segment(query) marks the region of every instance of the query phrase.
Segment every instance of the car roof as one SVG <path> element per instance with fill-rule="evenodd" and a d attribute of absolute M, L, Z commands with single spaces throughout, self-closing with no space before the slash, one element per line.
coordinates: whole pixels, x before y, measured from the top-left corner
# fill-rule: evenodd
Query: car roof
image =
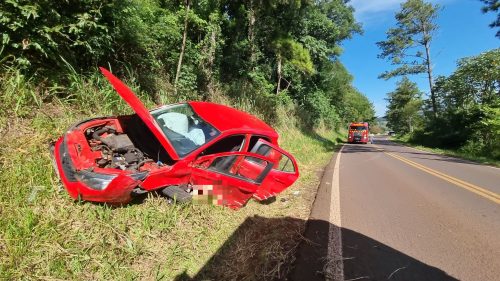
<path fill-rule="evenodd" d="M 262 133 L 276 138 L 278 135 L 276 131 L 262 120 L 252 115 L 228 106 L 209 102 L 204 102 L 192 101 L 187 103 L 189 103 L 197 114 L 203 118 L 203 119 L 222 132 L 232 130 L 240 130 L 250 132 Z"/>

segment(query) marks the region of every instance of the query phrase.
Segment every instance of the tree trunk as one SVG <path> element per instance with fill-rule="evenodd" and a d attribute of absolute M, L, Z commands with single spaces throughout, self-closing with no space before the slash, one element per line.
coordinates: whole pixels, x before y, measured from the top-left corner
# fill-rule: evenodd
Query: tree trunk
<path fill-rule="evenodd" d="M 277 63 L 277 77 L 278 75 L 277 87 L 276 94 L 279 94 L 280 90 L 280 86 L 282 77 L 282 60 L 281 55 L 278 54 Z"/>
<path fill-rule="evenodd" d="M 286 78 L 281 78 L 287 83 L 287 85 L 285 89 L 285 91 L 288 90 L 292 83 L 292 82 L 285 79 Z"/>
<path fill-rule="evenodd" d="M 212 100 L 215 90 L 214 92 L 213 78 L 212 80 L 213 74 L 213 66 L 215 61 L 215 57 L 217 46 L 217 41 L 216 41 L 218 34 L 216 34 L 220 32 L 213 24 L 210 34 L 210 39 L 202 49 L 205 54 L 206 52 L 206 56 L 202 62 L 202 69 L 204 76 L 204 81 L 205 89 L 204 100 Z"/>
<path fill-rule="evenodd" d="M 177 92 L 177 86 L 181 71 L 182 62 L 185 50 L 187 34 L 188 26 L 188 22 L 190 6 L 190 0 L 186 0 L 186 12 L 184 24 L 183 41 L 182 39 L 181 51 L 179 56 L 176 74 L 174 82 L 174 89 L 175 95 Z"/>
<path fill-rule="evenodd" d="M 248 39 L 250 47 L 250 65 L 253 71 L 255 64 L 256 60 L 255 47 L 255 23 L 256 19 L 254 7 L 254 0 L 249 0 L 248 22 Z"/>
<path fill-rule="evenodd" d="M 427 38 L 429 37 L 426 30 L 424 25 L 423 32 L 423 34 L 425 42 L 424 44 L 426 52 L 426 63 L 428 78 L 428 84 L 429 82 L 431 100 L 434 119 L 435 118 L 437 117 L 437 110 L 436 99 L 434 90 L 433 86 L 432 66 L 430 52 L 430 43 L 428 39 Z"/>
<path fill-rule="evenodd" d="M 207 67 L 208 73 L 207 78 L 207 82 L 208 82 L 207 86 L 209 97 L 212 97 L 214 92 L 213 81 L 212 77 L 213 73 L 213 67 L 215 59 L 216 47 L 216 31 L 212 29 L 211 36 L 210 44 L 209 59 L 209 63 Z"/>

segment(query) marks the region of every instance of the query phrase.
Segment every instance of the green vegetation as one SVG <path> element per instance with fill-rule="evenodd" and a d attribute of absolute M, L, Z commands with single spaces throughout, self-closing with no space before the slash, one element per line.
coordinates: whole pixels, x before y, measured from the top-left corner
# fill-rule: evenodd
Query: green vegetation
<path fill-rule="evenodd" d="M 496 28 L 500 27 L 500 11 L 499 13 L 500 5 L 500 1 L 496 0 L 481 0 L 485 5 L 482 9 L 483 14 L 484 13 L 491 12 L 496 12 L 497 14 L 497 18 L 490 25 L 491 28 Z M 497 31 L 496 36 L 500 38 L 500 31 Z"/>
<path fill-rule="evenodd" d="M 2 35 L 0 54 L 0 216 L 0 279 L 157 279 L 170 280 L 183 273 L 193 277 L 213 255 L 222 266 L 211 268 L 206 274 L 216 280 L 283 279 L 287 274 L 316 190 L 319 174 L 344 132 L 337 132 L 352 120 L 371 120 L 374 114 L 373 107 L 366 97 L 353 88 L 351 76 L 338 59 L 341 41 L 361 30 L 344 1 L 307 1 L 303 0 L 267 1 L 251 0 L 229 1 L 168 1 L 146 0 L 116 1 L 107 0 L 43 1 L 8 0 L 0 3 L 0 28 Z M 299 181 L 269 206 L 253 202 L 238 212 L 223 208 L 200 205 L 168 205 L 163 198 L 151 194 L 133 204 L 117 208 L 71 200 L 53 172 L 47 144 L 64 133 L 71 124 L 88 117 L 132 113 L 97 70 L 97 66 L 105 66 L 124 79 L 148 106 L 187 100 L 208 100 L 227 104 L 255 114 L 275 126 L 281 135 L 280 144 L 297 157 L 301 173 Z M 250 224 L 235 237 L 234 231 L 257 215 L 281 222 L 276 224 Z M 221 255 L 219 248 L 228 243 L 234 247 Z M 298 218 L 289 223 L 284 217 Z"/>
<path fill-rule="evenodd" d="M 96 74 L 97 66 L 105 66 L 120 76 L 133 81 L 157 104 L 186 99 L 216 100 L 221 96 L 238 105 L 243 100 L 252 102 L 252 110 L 272 122 L 277 120 L 276 108 L 281 105 L 305 113 L 299 118 L 306 128 L 322 124 L 334 128 L 342 127 L 354 114 L 358 121 L 372 119 L 374 112 L 368 99 L 351 86 L 352 78 L 338 60 L 341 50 L 339 43 L 361 30 L 355 21 L 351 9 L 342 0 L 314 2 L 303 0 L 269 1 L 250 0 L 230 1 L 168 1 L 146 0 L 116 1 L 41 1 L 8 0 L 1 7 L 2 44 L 0 50 L 1 69 L 17 72 L 38 87 L 41 96 L 22 98 L 25 105 L 40 105 L 40 101 L 49 102 L 55 97 L 62 98 L 75 97 L 66 87 L 73 82 L 68 79 L 67 72 L 90 77 Z"/>
<path fill-rule="evenodd" d="M 425 145 L 446 148 L 457 149 L 466 154 L 488 157 L 495 159 L 500 159 L 500 119 L 500 49 L 495 49 L 473 57 L 465 58 L 459 61 L 455 72 L 447 77 L 437 77 L 435 89 L 439 107 L 439 115 L 435 118 L 426 117 L 426 121 L 423 127 L 414 134 L 412 141 Z"/>
<path fill-rule="evenodd" d="M 471 159 L 494 162 L 500 159 L 500 94 L 500 49 L 494 49 L 476 56 L 465 58 L 458 61 L 456 70 L 448 77 L 440 76 L 433 82 L 429 67 L 429 82 L 431 86 L 430 99 L 422 100 L 422 96 L 415 83 L 411 82 L 406 76 L 399 82 L 395 91 L 388 94 L 389 105 L 387 112 L 388 126 L 401 135 L 402 139 L 414 144 L 454 151 L 455 155 L 462 156 Z M 405 55 L 404 51 L 410 46 L 396 38 L 392 38 L 392 34 L 400 34 L 400 26 L 396 29 L 390 29 L 388 33 L 391 40 L 379 44 L 382 49 L 384 58 L 387 52 L 392 56 L 393 60 Z M 398 20 L 410 4 L 417 2 L 431 10 L 432 5 L 427 4 L 420 0 L 409 0 L 402 5 L 402 12 L 397 14 Z M 413 74 L 417 72 L 404 74 Z"/>
<path fill-rule="evenodd" d="M 475 154 L 471 154 L 467 152 L 464 152 L 460 150 L 438 148 L 434 148 L 413 143 L 410 140 L 410 135 L 400 135 L 391 139 L 392 141 L 397 142 L 401 144 L 408 145 L 417 149 L 434 153 L 452 157 L 455 157 L 472 161 L 473 162 L 485 164 L 500 167 L 500 161 L 487 156 L 480 156 Z"/>
<path fill-rule="evenodd" d="M 422 119 L 419 113 L 422 103 L 421 94 L 416 84 L 412 82 L 405 76 L 397 85 L 397 87 L 394 92 L 388 93 L 388 102 L 389 102 L 386 114 L 386 118 L 388 122 L 387 125 L 392 128 L 397 129 L 397 131 L 403 134 L 407 133 L 411 133 L 414 131 L 414 127 L 418 127 L 422 124 Z"/>

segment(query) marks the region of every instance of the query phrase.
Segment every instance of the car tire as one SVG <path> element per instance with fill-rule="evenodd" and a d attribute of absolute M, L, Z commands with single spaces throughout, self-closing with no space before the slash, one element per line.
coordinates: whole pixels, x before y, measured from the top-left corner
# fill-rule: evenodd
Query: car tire
<path fill-rule="evenodd" d="M 192 195 L 186 190 L 178 186 L 174 185 L 173 186 L 169 186 L 161 190 L 161 193 L 167 197 L 175 202 L 180 203 L 186 203 L 191 201 L 192 199 Z"/>

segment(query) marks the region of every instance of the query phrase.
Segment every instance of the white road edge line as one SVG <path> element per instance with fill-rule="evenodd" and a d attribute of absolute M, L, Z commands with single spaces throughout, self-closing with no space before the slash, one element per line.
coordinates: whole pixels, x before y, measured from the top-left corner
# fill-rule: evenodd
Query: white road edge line
<path fill-rule="evenodd" d="M 344 146 L 342 146 L 338 153 L 335 164 L 332 178 L 330 203 L 329 220 L 330 223 L 329 228 L 329 232 L 328 239 L 329 237 L 328 250 L 328 265 L 331 269 L 327 271 L 332 273 L 333 280 L 338 281 L 344 281 L 343 262 L 341 227 L 340 202 L 340 179 L 339 175 L 340 169 L 340 159 Z"/>

